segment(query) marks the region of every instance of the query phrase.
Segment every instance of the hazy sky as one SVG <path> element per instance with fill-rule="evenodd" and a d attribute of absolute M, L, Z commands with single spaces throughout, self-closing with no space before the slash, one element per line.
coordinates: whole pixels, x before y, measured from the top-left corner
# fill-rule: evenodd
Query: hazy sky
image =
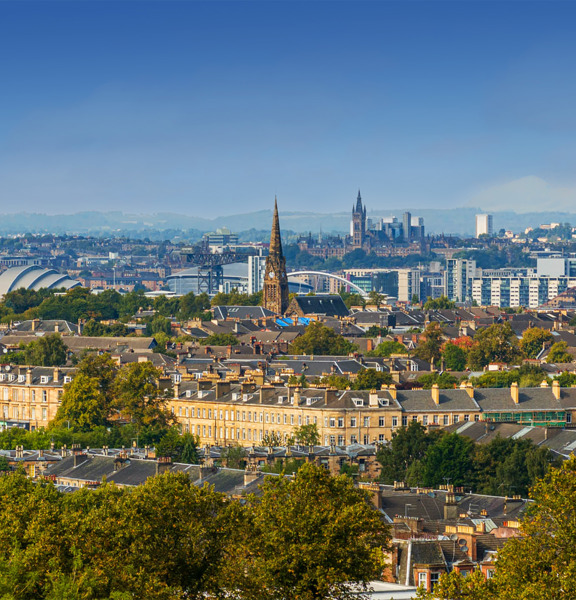
<path fill-rule="evenodd" d="M 486 209 L 576 209 L 576 2 L 424 1 L 209 1 L 5 1 L 0 1 L 0 212 L 38 211 L 50 213 L 116 209 L 134 212 L 174 211 L 207 217 L 270 208 L 277 193 L 281 210 L 349 211 L 360 187 L 368 208 L 482 206 Z"/>

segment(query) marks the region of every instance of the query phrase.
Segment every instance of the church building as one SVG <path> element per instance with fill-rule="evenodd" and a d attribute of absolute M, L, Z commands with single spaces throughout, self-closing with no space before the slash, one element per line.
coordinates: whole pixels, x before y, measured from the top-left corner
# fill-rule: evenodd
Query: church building
<path fill-rule="evenodd" d="M 289 304 L 288 281 L 286 270 L 286 261 L 283 253 L 281 239 L 277 202 L 275 198 L 275 204 L 269 251 L 266 262 L 263 286 L 263 307 L 283 316 Z"/>

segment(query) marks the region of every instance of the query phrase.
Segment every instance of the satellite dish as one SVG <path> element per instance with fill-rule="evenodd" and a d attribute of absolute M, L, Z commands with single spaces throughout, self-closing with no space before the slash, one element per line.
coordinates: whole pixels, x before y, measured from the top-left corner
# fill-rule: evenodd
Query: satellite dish
<path fill-rule="evenodd" d="M 465 539 L 460 539 L 458 542 L 458 543 L 461 547 L 465 547 L 467 542 L 466 541 Z"/>
<path fill-rule="evenodd" d="M 457 534 L 453 534 L 450 536 L 450 540 L 452 541 L 456 541 L 458 538 Z"/>
<path fill-rule="evenodd" d="M 7 365 L 5 369 L 6 371 L 10 371 L 11 369 L 10 365 Z"/>

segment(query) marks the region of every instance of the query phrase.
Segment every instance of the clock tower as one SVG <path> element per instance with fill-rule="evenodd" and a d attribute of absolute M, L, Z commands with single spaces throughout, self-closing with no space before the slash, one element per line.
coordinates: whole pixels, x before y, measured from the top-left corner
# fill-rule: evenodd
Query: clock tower
<path fill-rule="evenodd" d="M 279 222 L 277 203 L 275 198 L 275 204 L 269 250 L 268 256 L 266 260 L 263 288 L 263 306 L 268 309 L 278 314 L 282 315 L 286 311 L 289 302 L 288 291 L 288 282 L 286 270 L 286 261 L 283 255 Z"/>

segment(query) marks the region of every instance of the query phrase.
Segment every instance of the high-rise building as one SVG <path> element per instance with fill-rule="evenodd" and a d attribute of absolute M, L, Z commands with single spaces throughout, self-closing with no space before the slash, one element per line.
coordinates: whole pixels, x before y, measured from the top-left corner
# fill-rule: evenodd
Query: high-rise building
<path fill-rule="evenodd" d="M 457 302 L 465 302 L 470 300 L 471 292 L 470 283 L 472 279 L 477 275 L 476 264 L 475 260 L 458 259 L 452 258 L 446 260 L 446 267 L 444 283 L 445 289 L 445 294 L 449 300 Z"/>
<path fill-rule="evenodd" d="M 420 301 L 421 297 L 420 282 L 420 271 L 415 269 L 398 269 L 398 300 L 401 302 L 410 302 L 414 296 L 417 296 Z"/>
<path fill-rule="evenodd" d="M 262 290 L 264 278 L 266 261 L 265 257 L 261 256 L 248 256 L 248 279 L 247 286 L 248 294 L 254 294 Z"/>
<path fill-rule="evenodd" d="M 403 233 L 405 242 L 411 242 L 412 217 L 410 212 L 405 212 L 403 215 Z"/>
<path fill-rule="evenodd" d="M 263 287 L 263 306 L 268 309 L 278 314 L 284 314 L 288 306 L 289 301 L 288 284 L 286 269 L 286 261 L 283 255 L 277 203 L 275 198 L 275 203 L 270 243 L 269 253 L 266 259 Z"/>
<path fill-rule="evenodd" d="M 476 239 L 483 235 L 493 236 L 493 216 L 490 214 L 477 214 L 476 217 Z"/>

